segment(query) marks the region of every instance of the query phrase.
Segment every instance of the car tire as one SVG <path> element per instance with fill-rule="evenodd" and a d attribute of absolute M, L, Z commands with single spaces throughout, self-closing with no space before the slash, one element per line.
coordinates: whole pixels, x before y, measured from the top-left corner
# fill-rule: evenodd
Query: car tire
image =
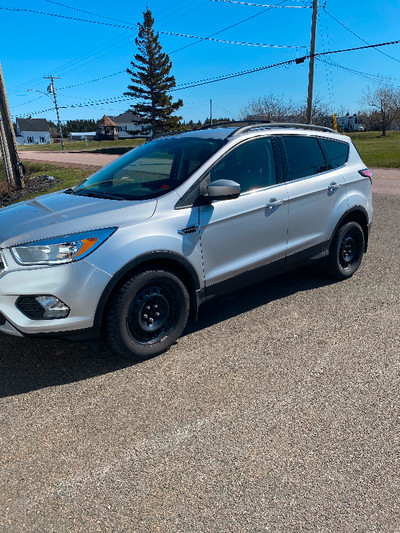
<path fill-rule="evenodd" d="M 350 221 L 339 227 L 334 236 L 331 245 L 328 260 L 330 273 L 337 279 L 342 280 L 348 279 L 356 272 L 360 265 L 363 257 L 365 245 L 365 239 L 363 230 L 359 224 L 354 221 Z"/>
<path fill-rule="evenodd" d="M 180 336 L 186 325 L 189 316 L 190 302 L 188 291 L 183 282 L 172 272 L 161 269 L 154 269 L 136 273 L 117 290 L 111 301 L 106 314 L 105 331 L 108 342 L 114 350 L 128 358 L 138 361 L 150 358 L 167 351 Z"/>

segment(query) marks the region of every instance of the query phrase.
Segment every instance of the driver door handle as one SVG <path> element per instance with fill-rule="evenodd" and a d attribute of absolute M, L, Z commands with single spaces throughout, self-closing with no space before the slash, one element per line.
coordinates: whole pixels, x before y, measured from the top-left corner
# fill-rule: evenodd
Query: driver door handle
<path fill-rule="evenodd" d="M 271 210 L 276 208 L 283 204 L 284 200 L 283 199 L 279 200 L 278 200 L 275 198 L 271 198 L 269 202 L 266 204 L 266 208 Z"/>

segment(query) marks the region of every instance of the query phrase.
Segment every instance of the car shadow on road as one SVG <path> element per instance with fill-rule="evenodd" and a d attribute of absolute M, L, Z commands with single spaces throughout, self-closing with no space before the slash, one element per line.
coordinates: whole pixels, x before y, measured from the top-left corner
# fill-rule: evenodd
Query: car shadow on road
<path fill-rule="evenodd" d="M 8 336 L 0 333 L 0 398 L 29 392 L 51 386 L 62 385 L 91 378 L 113 372 L 132 365 L 132 362 L 114 354 L 107 345 L 100 343 L 77 343 L 62 341 L 27 339 Z M 215 299 L 201 307 L 198 320 L 190 323 L 183 334 L 187 335 L 259 307 L 301 291 L 307 291 L 330 284 L 332 280 L 327 279 L 317 268 L 308 268 L 289 273 L 236 292 L 222 298 Z"/>
<path fill-rule="evenodd" d="M 336 283 L 336 280 L 330 278 L 317 266 L 309 266 L 304 268 L 280 275 L 265 281 L 248 287 L 222 297 L 213 299 L 200 307 L 198 320 L 190 323 L 185 330 L 184 335 L 190 334 L 251 310 L 296 293 L 310 290 Z"/>

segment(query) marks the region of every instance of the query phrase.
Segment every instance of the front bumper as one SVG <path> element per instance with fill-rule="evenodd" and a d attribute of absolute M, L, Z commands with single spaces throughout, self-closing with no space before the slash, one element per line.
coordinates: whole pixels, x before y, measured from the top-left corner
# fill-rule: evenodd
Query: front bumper
<path fill-rule="evenodd" d="M 54 266 L 7 269 L 0 275 L 0 332 L 18 336 L 65 336 L 72 333 L 93 328 L 96 309 L 101 295 L 110 279 L 110 275 L 94 266 L 85 259 L 77 262 Z M 31 319 L 20 311 L 17 306 L 17 300 L 22 296 L 35 296 L 38 295 L 49 295 L 56 296 L 71 308 L 68 317 L 60 319 L 49 319 L 35 320 Z"/>

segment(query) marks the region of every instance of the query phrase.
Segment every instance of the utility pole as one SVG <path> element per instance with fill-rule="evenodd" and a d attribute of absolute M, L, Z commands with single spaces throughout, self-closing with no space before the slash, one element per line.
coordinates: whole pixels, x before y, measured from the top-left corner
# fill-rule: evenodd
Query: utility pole
<path fill-rule="evenodd" d="M 8 184 L 9 188 L 16 189 L 22 189 L 22 184 L 21 180 L 24 176 L 24 168 L 19 159 L 13 126 L 9 109 L 5 86 L 1 67 L 0 63 L 0 146 Z"/>
<path fill-rule="evenodd" d="M 58 123 L 58 128 L 60 136 L 62 149 L 63 150 L 65 149 L 64 145 L 64 141 L 63 139 L 61 121 L 60 122 L 59 111 L 57 101 L 55 88 L 54 83 L 54 79 L 60 79 L 59 75 L 55 77 L 50 75 L 48 76 L 44 76 L 44 79 L 50 79 L 51 81 L 49 86 L 48 87 L 47 92 L 53 94 L 55 108 L 56 110 L 57 119 Z"/>
<path fill-rule="evenodd" d="M 213 122 L 212 113 L 212 99 L 210 99 L 210 124 L 211 126 Z"/>
<path fill-rule="evenodd" d="M 308 89 L 307 107 L 306 116 L 306 123 L 311 125 L 312 117 L 313 90 L 314 78 L 315 52 L 316 36 L 317 19 L 318 7 L 318 0 L 313 0 L 312 22 L 311 31 L 310 58 L 309 68 Z"/>

